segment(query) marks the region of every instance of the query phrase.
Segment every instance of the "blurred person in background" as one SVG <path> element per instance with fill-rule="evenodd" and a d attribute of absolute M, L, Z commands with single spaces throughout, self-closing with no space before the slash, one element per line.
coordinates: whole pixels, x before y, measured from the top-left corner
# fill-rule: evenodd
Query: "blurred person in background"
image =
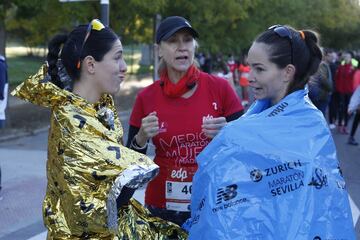
<path fill-rule="evenodd" d="M 205 72 L 210 74 L 212 73 L 213 65 L 212 56 L 208 51 L 205 55 L 205 59 L 203 69 L 202 68 L 203 72 Z"/>
<path fill-rule="evenodd" d="M 350 54 L 351 55 L 351 59 L 350 61 L 353 67 L 354 68 L 358 67 L 359 63 L 359 62 L 356 55 L 358 53 L 355 51 L 347 51 L 343 52 L 346 54 Z M 344 59 L 347 57 L 345 56 L 344 56 L 341 62 L 341 66 L 342 65 L 346 64 L 348 60 Z"/>
<path fill-rule="evenodd" d="M 247 62 L 247 54 L 243 54 L 239 65 L 238 67 L 239 79 L 239 84 L 241 88 L 241 94 L 242 104 L 245 106 L 249 106 L 251 103 L 249 95 L 249 87 L 248 89 L 249 84 L 248 77 L 249 77 L 250 67 Z"/>
<path fill-rule="evenodd" d="M 230 71 L 229 66 L 224 62 L 221 67 L 221 71 L 220 71 L 216 74 L 217 76 L 222 78 L 226 80 L 230 85 L 233 89 L 235 91 L 236 91 L 235 87 L 234 78 L 234 73 Z"/>
<path fill-rule="evenodd" d="M 190 217 L 190 200 L 192 192 L 192 178 L 197 169 L 195 158 L 202 150 L 218 133 L 227 123 L 240 117 L 243 113 L 243 109 L 234 91 L 226 80 L 200 71 L 194 64 L 194 56 L 197 44 L 196 40 L 198 33 L 187 20 L 179 16 L 170 16 L 161 22 L 156 33 L 156 41 L 161 62 L 158 68 L 160 79 L 144 89 L 138 94 L 130 118 L 127 146 L 141 153 L 146 153 L 149 140 L 155 145 L 155 157 L 154 162 L 160 166 L 160 174 L 148 184 L 145 195 L 145 204 L 154 215 L 181 225 L 184 221 Z"/>
<path fill-rule="evenodd" d="M 333 90 L 330 97 L 329 105 L 328 110 L 329 108 L 328 114 L 329 128 L 332 130 L 336 128 L 336 125 L 335 125 L 338 115 L 339 98 L 339 94 L 336 89 L 335 79 L 335 75 L 338 67 L 339 66 L 338 55 L 336 51 L 332 51 L 332 52 L 329 56 L 325 57 L 330 59 L 328 60 L 331 60 L 329 64 L 331 72 Z"/>
<path fill-rule="evenodd" d="M 357 146 L 358 144 L 354 137 L 360 120 L 360 68 L 359 64 L 354 74 L 354 80 L 353 78 L 354 85 L 354 89 L 356 89 L 353 94 L 350 100 L 350 102 L 348 108 L 348 114 L 351 115 L 355 112 L 355 116 L 352 125 L 350 133 L 348 140 L 348 144 Z"/>
<path fill-rule="evenodd" d="M 229 56 L 228 54 L 227 66 L 231 75 L 231 79 L 230 84 L 235 90 L 235 83 L 237 82 L 238 76 L 238 72 L 237 67 L 238 69 L 238 64 L 233 55 L 234 54 L 230 54 Z"/>
<path fill-rule="evenodd" d="M 351 52 L 347 51 L 342 54 L 343 61 L 341 65 L 337 69 L 335 76 L 335 86 L 336 90 L 339 94 L 338 120 L 338 132 L 342 134 L 348 134 L 347 127 L 348 121 L 348 117 L 347 108 L 352 94 L 354 90 L 353 87 L 353 77 L 355 69 L 352 63 L 352 57 Z"/>
<path fill-rule="evenodd" d="M 309 94 L 310 99 L 314 104 L 325 116 L 327 108 L 329 104 L 330 99 L 333 88 L 333 84 L 330 66 L 330 64 L 332 61 L 332 51 L 328 49 L 323 49 L 323 59 L 319 66 L 319 67 L 316 73 L 310 77 L 308 84 Z"/>
<path fill-rule="evenodd" d="M 6 114 L 7 101 L 8 95 L 8 77 L 7 66 L 4 55 L 0 55 L 0 130 L 5 127 L 5 122 L 6 118 L 5 114 Z M 1 179 L 1 165 L 0 167 L 0 192 L 2 188 Z"/>
<path fill-rule="evenodd" d="M 8 74 L 6 61 L 4 56 L 2 55 L 0 55 L 0 129 L 5 127 L 5 122 L 6 118 L 5 114 L 7 105 L 8 93 Z"/>
<path fill-rule="evenodd" d="M 205 65 L 205 60 L 206 58 L 204 53 L 200 52 L 200 53 L 196 55 L 196 57 L 198 61 L 200 68 L 201 69 L 203 70 Z"/>

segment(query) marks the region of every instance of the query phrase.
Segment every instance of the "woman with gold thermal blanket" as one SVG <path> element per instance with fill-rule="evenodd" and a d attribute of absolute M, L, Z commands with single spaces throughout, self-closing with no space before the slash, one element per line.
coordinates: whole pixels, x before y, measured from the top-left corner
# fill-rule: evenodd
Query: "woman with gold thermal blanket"
<path fill-rule="evenodd" d="M 123 56 L 123 48 L 118 36 L 109 28 L 103 26 L 99 20 L 94 20 L 88 25 L 79 25 L 68 35 L 57 35 L 49 42 L 48 65 L 43 66 L 38 73 L 28 79 L 14 90 L 13 94 L 32 103 L 51 108 L 51 124 L 49 136 L 47 171 L 47 190 L 43 206 L 43 215 L 45 224 L 48 230 L 48 239 L 186 239 L 186 235 L 179 226 L 154 217 L 139 203 L 131 197 L 135 190 L 155 177 L 159 168 L 146 156 L 122 146 L 122 138 L 123 132 L 110 94 L 116 93 L 125 77 L 127 68 Z"/>

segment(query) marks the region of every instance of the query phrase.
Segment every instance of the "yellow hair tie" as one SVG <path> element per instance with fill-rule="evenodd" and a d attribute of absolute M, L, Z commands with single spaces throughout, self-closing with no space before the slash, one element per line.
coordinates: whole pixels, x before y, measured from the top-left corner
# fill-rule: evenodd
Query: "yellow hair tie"
<path fill-rule="evenodd" d="M 106 27 L 97 19 L 93 19 L 91 22 L 92 28 L 94 30 L 100 31 L 101 30 Z"/>
<path fill-rule="evenodd" d="M 305 40 L 305 35 L 303 31 L 299 31 L 299 33 L 302 39 Z"/>

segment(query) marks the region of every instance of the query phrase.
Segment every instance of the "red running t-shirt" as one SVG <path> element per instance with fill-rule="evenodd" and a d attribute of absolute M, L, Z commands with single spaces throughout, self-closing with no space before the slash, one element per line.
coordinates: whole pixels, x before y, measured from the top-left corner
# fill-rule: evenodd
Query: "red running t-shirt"
<path fill-rule="evenodd" d="M 245 87 L 249 85 L 249 81 L 248 81 L 250 69 L 250 66 L 246 65 L 240 64 L 238 69 L 240 73 L 240 81 L 239 79 L 240 86 L 241 86 Z"/>
<path fill-rule="evenodd" d="M 156 110 L 159 121 L 160 133 L 152 139 L 156 149 L 155 163 L 160 166 L 160 172 L 158 176 L 148 184 L 145 195 L 145 204 L 160 208 L 177 211 L 189 211 L 190 198 L 191 194 L 192 177 L 197 169 L 195 158 L 210 141 L 201 130 L 201 126 L 204 118 L 218 117 L 223 116 L 225 117 L 240 111 L 243 109 L 234 91 L 226 80 L 201 72 L 199 76 L 198 86 L 193 95 L 188 98 L 170 98 L 163 93 L 162 86 L 158 80 L 140 92 L 137 97 L 130 119 L 130 125 L 140 128 L 142 119 L 150 113 Z"/>

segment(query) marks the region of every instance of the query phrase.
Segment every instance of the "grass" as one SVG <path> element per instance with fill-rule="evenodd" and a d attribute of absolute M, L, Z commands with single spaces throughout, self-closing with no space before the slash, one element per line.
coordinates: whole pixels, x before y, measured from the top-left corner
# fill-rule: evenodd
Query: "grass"
<path fill-rule="evenodd" d="M 36 73 L 41 65 L 44 61 L 44 59 L 40 57 L 20 56 L 16 56 L 14 57 L 9 57 L 7 58 L 8 70 L 9 82 L 11 87 L 15 87 L 24 81 L 28 76 Z"/>
<path fill-rule="evenodd" d="M 24 81 L 28 76 L 36 73 L 41 65 L 45 60 L 44 53 L 43 49 L 38 49 L 33 52 L 38 56 L 28 56 L 28 49 L 24 47 L 17 47 L 9 47 L 6 49 L 8 69 L 9 81 L 11 88 L 15 87 Z M 139 64 L 141 57 L 141 51 L 140 47 L 136 46 L 124 46 L 124 54 L 125 60 L 128 66 L 128 74 L 142 75 L 147 74 L 151 74 L 152 66 L 145 66 Z"/>

